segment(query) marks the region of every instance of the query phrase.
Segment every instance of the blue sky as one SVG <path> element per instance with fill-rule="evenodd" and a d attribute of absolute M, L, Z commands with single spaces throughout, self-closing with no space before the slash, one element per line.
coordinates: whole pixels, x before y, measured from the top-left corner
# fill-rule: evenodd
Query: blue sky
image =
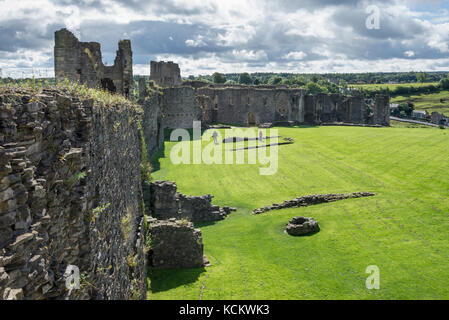
<path fill-rule="evenodd" d="M 104 61 L 112 65 L 119 39 L 131 39 L 134 56 L 134 74 L 148 74 L 150 60 L 171 60 L 179 63 L 183 76 L 224 72 L 296 72 L 300 73 L 347 72 L 449 71 L 449 1 L 388 0 L 281 0 L 277 1 L 265 0 L 143 0 L 0 0 L 0 67 L 4 76 L 53 75 L 53 59 L 54 31 L 64 27 L 70 29 L 83 41 L 96 41 L 101 43 Z M 365 24 L 370 15 L 367 11 L 369 5 L 379 9 L 379 29 L 368 29 Z"/>

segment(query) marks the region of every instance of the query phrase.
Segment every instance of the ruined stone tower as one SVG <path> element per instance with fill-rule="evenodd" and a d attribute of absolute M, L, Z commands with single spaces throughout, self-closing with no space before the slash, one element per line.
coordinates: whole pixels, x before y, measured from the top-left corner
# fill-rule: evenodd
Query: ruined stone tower
<path fill-rule="evenodd" d="M 166 62 L 162 61 L 161 62 L 151 61 L 151 69 L 150 80 L 152 80 L 158 85 L 163 88 L 170 87 L 178 86 L 182 84 L 181 75 L 180 69 L 178 64 L 174 63 L 171 61 Z"/>
<path fill-rule="evenodd" d="M 90 87 L 98 87 L 130 97 L 133 89 L 132 53 L 130 40 L 121 40 L 113 66 L 105 66 L 102 61 L 100 44 L 96 42 L 80 42 L 71 32 L 66 29 L 62 29 L 55 32 L 55 45 L 54 49 L 55 67 L 55 76 L 57 81 L 67 79 L 71 81 L 77 81 Z"/>

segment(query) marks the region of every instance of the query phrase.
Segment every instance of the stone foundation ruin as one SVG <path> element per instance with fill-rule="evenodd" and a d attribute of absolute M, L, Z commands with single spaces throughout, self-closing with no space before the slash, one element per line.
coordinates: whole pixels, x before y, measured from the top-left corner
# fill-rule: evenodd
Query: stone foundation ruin
<path fill-rule="evenodd" d="M 206 266 L 208 264 L 207 260 L 203 254 L 203 250 L 202 235 L 200 230 L 193 227 L 193 223 L 183 220 L 178 220 L 173 218 L 168 220 L 149 219 L 149 223 L 151 242 L 151 246 L 149 256 L 149 263 L 153 268 L 162 269 L 193 268 L 198 268 Z"/>
<path fill-rule="evenodd" d="M 319 231 L 319 227 L 318 222 L 312 218 L 300 217 L 296 217 L 290 220 L 285 229 L 285 232 L 293 236 L 300 236 L 315 233 Z"/>
<path fill-rule="evenodd" d="M 366 197 L 371 197 L 376 195 L 370 192 L 355 192 L 357 193 L 341 194 L 326 194 L 310 195 L 296 198 L 291 200 L 287 200 L 280 204 L 274 204 L 253 210 L 253 214 L 256 215 L 268 212 L 274 210 L 278 210 L 287 208 L 300 207 L 304 207 L 318 204 L 338 201 L 348 199 Z"/>
<path fill-rule="evenodd" d="M 219 221 L 225 219 L 235 208 L 223 207 L 212 205 L 212 195 L 206 195 L 197 197 L 193 196 L 187 196 L 178 192 L 176 184 L 174 182 L 164 181 L 157 181 L 151 183 L 150 187 L 151 199 L 150 211 L 152 216 L 158 219 L 165 220 L 173 218 L 178 219 L 185 219 L 192 222 L 206 222 Z"/>

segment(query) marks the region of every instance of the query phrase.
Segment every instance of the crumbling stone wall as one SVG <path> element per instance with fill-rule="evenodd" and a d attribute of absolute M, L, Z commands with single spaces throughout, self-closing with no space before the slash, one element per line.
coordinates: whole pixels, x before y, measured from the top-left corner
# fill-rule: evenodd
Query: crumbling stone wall
<path fill-rule="evenodd" d="M 193 121 L 201 121 L 202 117 L 202 111 L 196 98 L 196 94 L 194 89 L 190 87 L 172 87 L 162 89 L 162 94 L 159 101 L 161 117 L 161 124 L 163 128 L 170 128 L 174 129 L 179 128 L 192 128 L 193 124 Z"/>
<path fill-rule="evenodd" d="M 66 29 L 62 29 L 55 32 L 54 62 L 55 68 L 55 76 L 58 82 L 67 79 L 74 82 L 79 82 L 93 88 L 98 87 L 122 94 L 127 97 L 132 97 L 133 93 L 133 78 L 131 45 L 130 40 L 121 40 L 113 66 L 105 66 L 102 61 L 102 56 L 99 42 L 80 42 L 71 32 Z"/>
<path fill-rule="evenodd" d="M 151 208 L 150 206 L 151 215 L 156 218 L 162 220 L 167 220 L 172 218 L 179 219 L 185 219 L 194 222 L 206 222 L 217 221 L 225 219 L 228 214 L 236 209 L 228 207 L 221 208 L 218 206 L 212 205 L 212 196 L 208 194 L 200 197 L 191 196 L 187 196 L 178 192 L 176 184 L 174 182 L 166 181 L 156 181 L 151 183 L 150 189 L 151 195 Z"/>
<path fill-rule="evenodd" d="M 151 248 L 149 256 L 150 264 L 153 268 L 163 269 L 186 268 L 197 268 L 205 266 L 206 262 L 203 252 L 202 234 L 200 230 L 193 227 L 193 223 L 183 220 L 172 219 L 163 221 L 150 218 L 149 223 L 151 242 Z"/>
<path fill-rule="evenodd" d="M 170 128 L 191 128 L 193 121 L 201 121 L 205 124 L 219 123 L 252 126 L 268 123 L 280 123 L 291 122 L 311 124 L 315 125 L 323 123 L 341 123 L 364 124 L 389 125 L 389 100 L 387 96 L 377 95 L 374 104 L 373 116 L 367 113 L 367 107 L 363 95 L 354 92 L 352 96 L 346 96 L 339 94 L 329 94 L 321 93 L 314 95 L 307 95 L 303 89 L 291 89 L 275 87 L 262 88 L 237 86 L 233 87 L 226 86 L 208 85 L 196 89 L 185 87 L 172 88 L 164 90 L 163 100 L 160 105 L 163 116 L 163 126 Z"/>
<path fill-rule="evenodd" d="M 143 99 L 142 105 L 144 112 L 142 119 L 142 127 L 147 148 L 148 154 L 148 160 L 163 146 L 164 140 L 164 128 L 163 130 L 161 115 L 159 107 L 159 95 L 156 93 Z"/>
<path fill-rule="evenodd" d="M 390 105 L 390 97 L 385 95 L 376 95 L 375 100 L 373 106 L 373 120 L 374 124 L 376 124 L 384 126 L 390 126 L 390 112 L 389 108 L 384 107 Z"/>
<path fill-rule="evenodd" d="M 16 89 L 0 95 L 0 299 L 141 299 L 145 297 L 145 285 L 146 269 L 145 262 L 141 180 L 139 165 L 141 161 L 141 147 L 136 118 L 141 115 L 127 104 L 107 106 L 98 101 L 88 100 L 83 101 L 62 91 L 46 90 L 34 96 L 26 91 Z M 78 267 L 81 274 L 81 288 L 77 290 L 67 290 L 64 274 L 69 264 Z"/>
<path fill-rule="evenodd" d="M 163 88 L 178 86 L 182 85 L 181 72 L 178 64 L 174 63 L 171 61 L 166 62 L 162 61 L 158 62 L 154 61 L 151 61 L 150 66 L 151 70 L 150 76 L 150 80 L 154 81 L 157 85 Z"/>
<path fill-rule="evenodd" d="M 216 122 L 229 124 L 254 125 L 267 122 L 286 121 L 292 120 L 297 121 L 303 121 L 303 113 L 304 103 L 302 98 L 303 90 L 299 89 L 259 89 L 248 87 L 214 88 L 208 87 L 204 87 L 197 90 L 198 101 L 203 111 L 203 119 L 208 119 L 212 123 Z"/>

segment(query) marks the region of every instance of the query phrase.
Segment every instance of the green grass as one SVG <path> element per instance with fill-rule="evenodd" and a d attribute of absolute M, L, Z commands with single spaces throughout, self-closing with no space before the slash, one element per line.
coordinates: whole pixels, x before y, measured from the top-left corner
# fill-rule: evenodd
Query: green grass
<path fill-rule="evenodd" d="M 440 84 L 437 82 L 433 82 L 431 83 L 409 83 L 389 84 L 363 84 L 357 85 L 359 84 L 350 85 L 351 87 L 369 89 L 384 89 L 388 88 L 392 90 L 400 86 L 401 87 L 422 87 L 432 85 L 437 86 Z"/>
<path fill-rule="evenodd" d="M 398 96 L 391 99 L 391 103 L 400 103 L 410 101 L 415 105 L 415 110 L 427 110 L 430 114 L 435 111 L 449 116 L 449 91 L 442 91 L 438 93 L 424 94 L 405 96 Z M 443 102 L 440 100 L 443 99 Z"/>
<path fill-rule="evenodd" d="M 259 176 L 258 165 L 172 165 L 168 157 L 174 143 L 166 142 L 165 157 L 159 159 L 160 169 L 153 174 L 154 179 L 176 181 L 180 192 L 190 195 L 212 194 L 216 205 L 230 205 L 239 209 L 225 220 L 211 224 L 196 225 L 202 230 L 205 253 L 212 265 L 204 269 L 178 270 L 150 270 L 148 299 L 404 299 L 449 299 L 449 271 L 447 267 L 449 259 L 449 168 L 448 164 L 449 130 L 410 128 L 304 127 L 299 128 L 279 128 L 279 134 L 295 138 L 295 144 L 279 147 L 279 170 L 275 176 Z M 347 200 L 303 208 L 286 209 L 256 216 L 250 215 L 251 209 L 303 195 L 318 193 L 343 193 L 369 190 L 376 193 L 376 197 Z M 308 237 L 292 237 L 285 234 L 283 229 L 288 220 L 297 215 L 314 217 L 320 224 L 321 232 Z M 366 290 L 366 267 L 377 264 L 381 274 L 381 290 Z"/>
<path fill-rule="evenodd" d="M 423 125 L 414 123 L 405 122 L 393 120 L 391 120 L 390 123 L 391 127 L 396 128 L 415 128 L 434 129 L 438 129 L 435 127 L 427 125 Z"/>
<path fill-rule="evenodd" d="M 430 114 L 435 111 L 443 114 L 449 115 L 449 90 L 443 90 L 436 93 L 427 93 L 415 94 L 400 96 L 391 96 L 391 103 L 399 103 L 411 101 L 415 106 L 415 110 L 427 110 Z M 386 89 L 393 90 L 398 87 L 420 87 L 432 85 L 437 86 L 440 84 L 438 83 L 408 83 L 404 84 L 373 84 L 355 85 L 351 85 L 351 87 L 359 88 L 363 88 L 369 90 Z"/>

